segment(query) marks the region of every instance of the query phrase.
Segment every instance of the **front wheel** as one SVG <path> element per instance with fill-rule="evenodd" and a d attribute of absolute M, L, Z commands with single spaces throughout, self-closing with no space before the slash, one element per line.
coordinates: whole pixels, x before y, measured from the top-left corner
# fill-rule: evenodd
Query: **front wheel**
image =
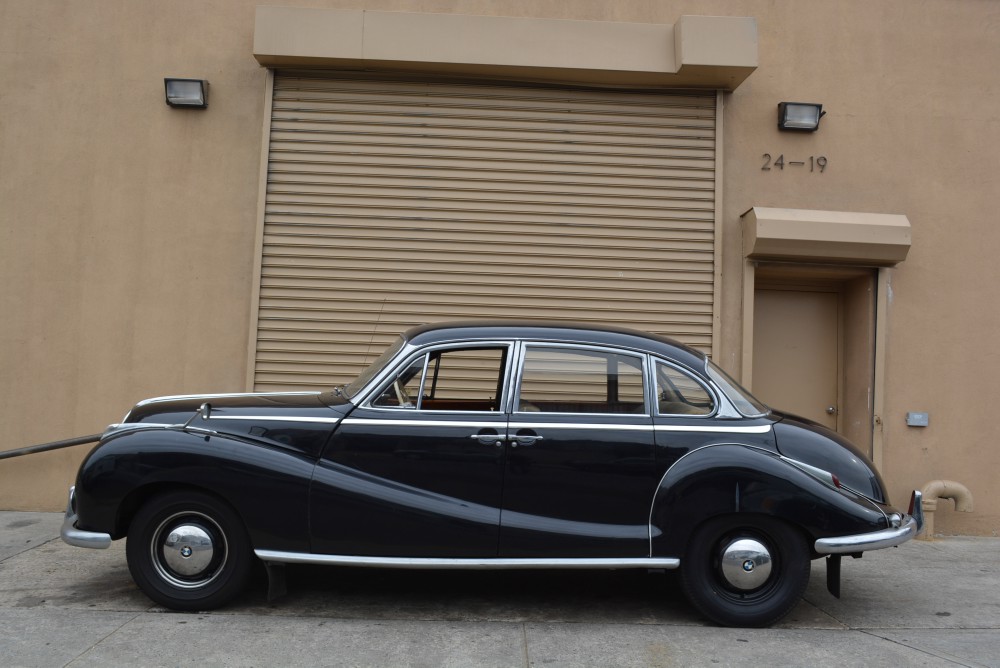
<path fill-rule="evenodd" d="M 198 492 L 184 490 L 153 497 L 141 507 L 132 522 L 126 545 L 126 554 L 130 572 L 137 585 L 155 602 L 175 610 L 206 610 L 224 605 L 243 589 L 251 570 L 251 548 L 244 525 L 238 515 L 226 504 L 212 496 Z"/>
<path fill-rule="evenodd" d="M 736 515 L 710 520 L 696 531 L 681 566 L 681 583 L 686 596 L 699 611 L 714 622 L 727 626 L 761 627 L 773 624 L 788 614 L 801 598 L 808 583 L 810 571 L 810 554 L 804 537 L 786 523 L 767 517 L 752 517 Z"/>

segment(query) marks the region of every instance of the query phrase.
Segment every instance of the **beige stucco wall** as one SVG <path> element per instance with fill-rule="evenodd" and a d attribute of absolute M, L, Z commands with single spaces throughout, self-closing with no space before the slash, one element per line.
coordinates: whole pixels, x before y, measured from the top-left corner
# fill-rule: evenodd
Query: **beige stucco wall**
<path fill-rule="evenodd" d="M 142 396 L 206 389 L 240 390 L 244 376 L 265 74 L 251 57 L 253 6 L 237 3 L 0 2 L 0 313 L 0 420 L 4 426 L 0 450 L 102 431 Z M 55 509 L 65 504 L 65 490 L 88 446 L 0 462 L 0 508 Z M 205 77 L 212 83 L 208 112 L 177 112 L 164 104 L 164 76 Z"/>
<path fill-rule="evenodd" d="M 99 431 L 137 400 L 150 395 L 244 389 L 266 74 L 252 57 L 255 1 L 231 0 L 145 3 L 0 0 L 0 368 L 0 418 L 5 427 L 0 450 Z M 965 515 L 939 509 L 935 527 L 942 532 L 995 534 L 1000 528 L 1000 501 L 994 493 L 1000 464 L 988 408 L 1000 367 L 1000 354 L 992 344 L 1000 323 L 993 286 L 998 282 L 1000 237 L 993 215 L 1000 136 L 1000 4 L 983 0 L 794 2 L 738 1 L 567 0 L 559 2 L 464 0 L 318 2 L 266 0 L 273 5 L 674 24 L 682 14 L 748 16 L 757 19 L 760 67 L 736 91 L 725 95 L 723 213 L 722 364 L 736 372 L 741 368 L 742 244 L 739 215 L 754 206 L 904 214 L 912 224 L 913 244 L 906 260 L 891 273 L 884 416 L 884 469 L 895 501 L 902 502 L 910 489 L 936 477 L 957 480 L 973 490 L 977 511 Z M 87 446 L 0 462 L 0 508 L 58 509 Z M 171 110 L 163 103 L 163 76 L 203 77 L 211 81 L 210 108 L 204 112 Z M 778 101 L 822 102 L 828 113 L 816 134 L 779 133 L 775 126 Z M 829 167 L 821 174 L 794 167 L 762 172 L 763 153 L 799 160 L 826 155 Z M 908 428 L 903 420 L 907 410 L 930 411 L 929 428 Z"/>
<path fill-rule="evenodd" d="M 906 260 L 892 271 L 889 295 L 883 466 L 893 500 L 902 504 L 909 490 L 935 478 L 954 478 L 970 487 L 978 503 L 975 514 L 938 511 L 937 531 L 994 534 L 1000 529 L 1000 505 L 996 497 L 1000 451 L 992 445 L 993 420 L 990 409 L 1000 357 L 993 343 L 1000 319 L 993 287 L 1000 275 L 994 256 L 1000 232 L 994 223 L 995 153 L 1000 144 L 1000 120 L 994 108 L 1000 100 L 1000 76 L 991 63 L 1000 62 L 1000 4 L 981 2 L 843 2 L 809 5 L 805 15 L 740 4 L 758 19 L 761 68 L 728 98 L 725 135 L 726 165 L 726 275 L 737 275 L 738 234 L 733 216 L 755 205 L 906 214 L 912 224 L 913 244 Z M 821 102 L 828 113 L 815 135 L 796 135 L 774 131 L 775 105 L 782 100 Z M 760 171 L 762 153 L 790 156 L 826 155 L 830 163 L 825 173 Z M 922 429 L 905 425 L 906 411 L 930 411 L 930 426 Z M 738 327 L 724 328 L 729 355 L 737 354 Z M 734 313 L 740 294 L 726 290 L 726 313 Z"/>

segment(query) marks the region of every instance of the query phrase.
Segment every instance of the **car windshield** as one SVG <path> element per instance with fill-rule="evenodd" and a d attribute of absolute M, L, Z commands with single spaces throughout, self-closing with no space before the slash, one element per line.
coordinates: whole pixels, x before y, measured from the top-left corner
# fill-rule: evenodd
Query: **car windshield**
<path fill-rule="evenodd" d="M 747 417 L 760 417 L 768 413 L 770 409 L 764 404 L 755 398 L 720 368 L 710 360 L 706 360 L 706 370 L 709 376 L 726 395 L 740 413 Z"/>
<path fill-rule="evenodd" d="M 352 382 L 343 387 L 343 391 L 345 398 L 350 399 L 369 383 L 396 355 L 401 350 L 405 343 L 405 339 L 401 335 Z"/>

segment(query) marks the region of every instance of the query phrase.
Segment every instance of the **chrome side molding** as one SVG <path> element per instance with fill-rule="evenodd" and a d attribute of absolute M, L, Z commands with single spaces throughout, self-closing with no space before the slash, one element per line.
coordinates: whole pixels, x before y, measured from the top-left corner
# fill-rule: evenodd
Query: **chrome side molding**
<path fill-rule="evenodd" d="M 301 563 L 319 565 L 391 568 L 408 569 L 469 569 L 473 570 L 552 569 L 621 569 L 630 568 L 675 569 L 681 564 L 679 558 L 651 558 L 647 557 L 633 558 L 422 558 L 333 555 L 291 552 L 255 549 L 256 556 L 266 562 L 289 563 Z"/>

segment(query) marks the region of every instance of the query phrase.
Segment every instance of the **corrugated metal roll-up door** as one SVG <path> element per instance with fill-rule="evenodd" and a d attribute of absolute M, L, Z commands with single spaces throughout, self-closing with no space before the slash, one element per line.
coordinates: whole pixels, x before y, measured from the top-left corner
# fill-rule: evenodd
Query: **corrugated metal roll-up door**
<path fill-rule="evenodd" d="M 669 335 L 707 351 L 712 341 L 714 276 L 716 97 L 714 92 L 662 93 L 514 85 L 336 73 L 277 72 L 274 83 L 253 382 L 256 390 L 321 388 L 348 381 L 401 331 L 411 325 L 450 319 L 487 318 L 539 318 L 616 324 Z"/>

